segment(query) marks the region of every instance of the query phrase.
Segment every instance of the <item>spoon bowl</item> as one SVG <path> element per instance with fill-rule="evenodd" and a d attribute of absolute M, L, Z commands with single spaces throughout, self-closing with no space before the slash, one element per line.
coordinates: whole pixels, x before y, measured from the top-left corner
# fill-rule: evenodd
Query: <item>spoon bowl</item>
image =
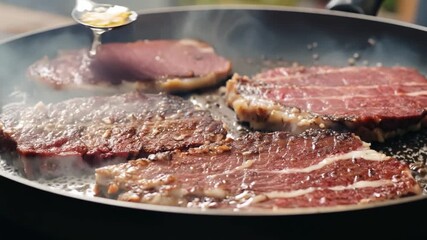
<path fill-rule="evenodd" d="M 135 11 L 131 11 L 129 8 L 122 6 L 110 4 L 96 3 L 92 1 L 88 0 L 76 0 L 76 4 L 74 8 L 71 13 L 74 20 L 79 23 L 90 28 L 93 33 L 93 40 L 91 48 L 89 52 L 89 56 L 93 57 L 96 53 L 98 47 L 101 43 L 101 35 L 106 32 L 111 30 L 114 28 L 123 26 L 135 21 L 138 15 Z"/>
<path fill-rule="evenodd" d="M 71 14 L 74 20 L 79 23 L 86 26 L 91 28 L 108 29 L 123 26 L 135 21 L 137 17 L 137 13 L 124 6 L 110 4 L 96 3 L 92 1 L 88 0 L 77 0 L 76 5 L 72 11 Z"/>

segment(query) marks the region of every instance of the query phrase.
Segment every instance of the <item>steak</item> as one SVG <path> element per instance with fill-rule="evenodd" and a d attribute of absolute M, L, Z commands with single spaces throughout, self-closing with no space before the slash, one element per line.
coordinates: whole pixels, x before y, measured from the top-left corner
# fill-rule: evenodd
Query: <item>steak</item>
<path fill-rule="evenodd" d="M 134 160 L 122 164 L 107 166 L 96 169 L 96 195 L 125 201 L 188 207 L 213 208 L 268 208 L 328 207 L 343 205 L 362 204 L 407 196 L 421 193 L 420 187 L 412 176 L 408 166 L 395 159 L 370 149 L 369 146 L 351 133 L 340 133 L 330 130 L 308 130 L 298 135 L 282 132 L 263 133 L 255 132 L 234 140 L 228 139 L 221 142 L 190 149 L 186 151 L 176 151 L 165 156 Z"/>
<path fill-rule="evenodd" d="M 101 45 L 93 58 L 88 57 L 88 49 L 71 50 L 59 52 L 57 56 L 51 59 L 46 56 L 32 64 L 28 70 L 29 78 L 42 82 L 57 89 L 72 88 L 84 89 L 84 88 L 105 90 L 112 86 L 111 91 L 117 91 L 117 88 L 146 90 L 150 92 L 154 89 L 163 91 L 174 92 L 191 90 L 213 86 L 226 79 L 231 71 L 231 62 L 215 53 L 213 47 L 204 42 L 188 39 L 181 40 L 149 40 L 126 43 L 109 43 Z"/>
<path fill-rule="evenodd" d="M 252 128 L 260 130 L 284 130 L 296 133 L 301 132 L 308 128 L 330 128 L 338 130 L 349 130 L 354 132 L 366 141 L 383 141 L 387 138 L 402 134 L 410 130 L 417 130 L 427 125 L 427 79 L 414 69 L 403 67 L 335 67 L 321 66 L 319 67 L 305 67 L 275 68 L 258 74 L 251 78 L 244 76 L 234 75 L 232 79 L 227 82 L 227 102 L 235 111 L 240 121 L 248 122 Z"/>
<path fill-rule="evenodd" d="M 133 92 L 125 94 L 105 97 L 76 98 L 57 103 L 49 104 L 38 103 L 34 106 L 12 105 L 5 106 L 0 117 L 0 146 L 4 146 L 2 150 L 15 151 L 19 157 L 16 163 L 26 177 L 33 178 L 40 176 L 51 177 L 58 176 L 73 169 L 76 174 L 93 166 L 120 162 L 141 157 L 147 157 L 154 153 L 165 152 L 177 149 L 183 150 L 223 139 L 226 134 L 222 122 L 215 121 L 207 111 L 196 109 L 192 103 L 179 97 L 162 94 L 144 94 L 137 92 Z"/>

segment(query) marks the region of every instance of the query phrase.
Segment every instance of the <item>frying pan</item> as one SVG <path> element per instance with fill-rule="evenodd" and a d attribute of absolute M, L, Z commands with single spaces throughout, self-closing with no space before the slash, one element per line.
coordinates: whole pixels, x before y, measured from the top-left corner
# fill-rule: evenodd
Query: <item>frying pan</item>
<path fill-rule="evenodd" d="M 427 221 L 422 212 L 427 210 L 427 197 L 423 195 L 370 205 L 328 209 L 299 209 L 292 211 L 264 211 L 244 212 L 191 209 L 128 203 L 74 194 L 36 182 L 27 180 L 15 174 L 2 170 L 0 180 L 2 195 L 0 199 L 0 216 L 2 220 L 0 228 L 17 236 L 26 233 L 47 238 L 73 239 L 90 237 L 113 239 L 135 236 L 139 238 L 150 236 L 165 238 L 256 238 L 281 239 L 287 237 L 327 237 L 337 235 L 356 237 L 399 237 L 422 236 Z M 276 62 L 288 64 L 345 66 L 349 64 L 360 65 L 399 65 L 417 68 L 422 74 L 427 74 L 427 28 L 400 22 L 355 14 L 324 10 L 277 7 L 243 6 L 203 6 L 166 8 L 141 12 L 137 21 L 131 25 L 106 33 L 103 42 L 124 42 L 142 39 L 189 38 L 201 39 L 214 45 L 218 53 L 233 61 L 233 72 L 251 75 L 263 68 L 271 66 Z M 5 42 L 0 45 L 0 105 L 23 99 L 28 102 L 53 101 L 85 94 L 79 92 L 65 93 L 46 89 L 27 80 L 25 74 L 26 67 L 45 55 L 54 56 L 58 49 L 74 49 L 90 46 L 91 31 L 77 24 L 63 27 L 29 34 Z M 421 150 L 427 146 L 425 142 L 426 130 L 374 146 L 393 155 L 408 149 L 412 153 L 411 158 L 424 162 L 427 158 Z"/>

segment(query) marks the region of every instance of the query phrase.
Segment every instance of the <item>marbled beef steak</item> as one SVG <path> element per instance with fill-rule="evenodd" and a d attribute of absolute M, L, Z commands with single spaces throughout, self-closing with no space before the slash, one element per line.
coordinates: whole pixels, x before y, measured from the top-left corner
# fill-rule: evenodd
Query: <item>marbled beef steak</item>
<path fill-rule="evenodd" d="M 235 111 L 239 120 L 250 123 L 251 127 L 255 129 L 282 130 L 298 133 L 308 128 L 330 128 L 338 130 L 349 130 L 354 132 L 366 141 L 383 141 L 387 138 L 402 134 L 411 130 L 417 130 L 427 125 L 427 79 L 415 69 L 403 67 L 340 67 L 317 66 L 313 67 L 304 67 L 276 68 L 257 74 L 251 78 L 237 75 L 227 82 L 227 102 Z"/>
<path fill-rule="evenodd" d="M 127 163 L 103 167 L 96 170 L 96 195 L 126 201 L 189 207 L 212 208 L 279 208 L 320 207 L 359 204 L 397 198 L 410 195 L 419 194 L 421 190 L 407 166 L 395 159 L 370 149 L 368 145 L 352 134 L 348 133 L 339 133 L 329 130 L 308 130 L 297 136 L 285 132 L 263 133 L 251 133 L 235 140 L 229 139 L 221 142 L 190 149 L 184 152 L 180 151 L 147 159 L 132 160 Z"/>
<path fill-rule="evenodd" d="M 112 43 L 102 44 L 93 58 L 89 57 L 87 49 L 62 51 L 52 58 L 44 57 L 31 65 L 28 69 L 28 77 L 32 79 L 57 89 L 84 89 L 117 92 L 119 88 L 125 90 L 136 89 L 150 91 L 157 90 L 172 92 L 186 91 L 214 86 L 228 77 L 231 72 L 231 62 L 223 57 L 216 54 L 214 48 L 205 42 L 189 39 L 179 40 L 148 40 L 125 43 Z"/>

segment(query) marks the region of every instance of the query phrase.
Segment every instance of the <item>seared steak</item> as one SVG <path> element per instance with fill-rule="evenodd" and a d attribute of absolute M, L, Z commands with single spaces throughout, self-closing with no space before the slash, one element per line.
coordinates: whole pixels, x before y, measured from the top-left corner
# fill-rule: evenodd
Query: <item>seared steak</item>
<path fill-rule="evenodd" d="M 107 162 L 120 162 L 141 157 L 147 157 L 151 154 L 179 149 L 186 149 L 217 141 L 225 137 L 226 133 L 221 122 L 215 121 L 207 111 L 196 109 L 192 103 L 181 98 L 162 94 L 143 94 L 136 92 L 126 94 L 104 97 L 77 98 L 53 104 L 46 104 L 40 103 L 32 107 L 17 105 L 5 106 L 0 117 L 0 146 L 10 146 L 6 150 L 15 150 L 19 157 L 17 162 L 24 175 L 31 179 L 40 175 L 45 176 L 56 176 L 70 170 L 83 170 L 88 166 L 100 166 Z"/>
<path fill-rule="evenodd" d="M 251 78 L 235 75 L 227 84 L 227 102 L 235 111 L 240 121 L 249 122 L 252 128 L 256 129 L 285 130 L 296 133 L 301 132 L 308 128 L 319 128 L 348 129 L 354 132 L 366 141 L 383 141 L 387 138 L 402 134 L 409 130 L 416 130 L 427 124 L 427 79 L 414 69 L 402 67 L 338 67 L 303 67 L 277 68 L 263 72 Z"/>
<path fill-rule="evenodd" d="M 99 196 L 134 202 L 191 207 L 212 208 L 282 208 L 315 207 L 359 204 L 397 198 L 409 195 L 419 194 L 421 190 L 407 166 L 395 159 L 370 149 L 368 145 L 350 133 L 339 133 L 328 130 L 308 130 L 300 135 L 296 136 L 284 132 L 264 133 L 253 133 L 235 140 L 228 139 L 222 142 L 191 149 L 185 152 L 177 151 L 165 157 L 133 160 L 123 164 L 107 166 L 96 169 L 96 194 Z"/>
<path fill-rule="evenodd" d="M 231 73 L 231 62 L 216 54 L 212 46 L 200 41 L 185 39 L 183 40 L 154 40 L 138 41 L 130 43 L 108 43 L 100 46 L 95 57 L 90 58 L 86 49 L 66 51 L 61 52 L 53 59 L 45 57 L 31 65 L 28 70 L 29 78 L 43 82 L 57 89 L 70 88 L 100 88 L 111 87 L 128 89 L 133 88 L 150 90 L 154 89 L 171 92 L 191 90 L 212 86 L 223 80 Z"/>

